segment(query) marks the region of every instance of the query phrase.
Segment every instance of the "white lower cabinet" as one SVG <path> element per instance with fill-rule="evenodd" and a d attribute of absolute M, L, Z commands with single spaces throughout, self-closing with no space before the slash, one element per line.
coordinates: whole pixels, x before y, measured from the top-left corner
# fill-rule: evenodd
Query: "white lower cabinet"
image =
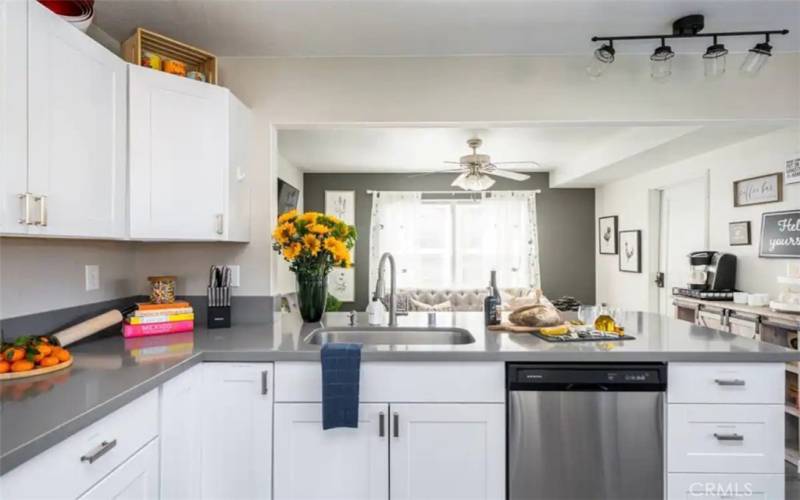
<path fill-rule="evenodd" d="M 202 462 L 200 434 L 203 411 L 202 402 L 202 365 L 196 365 L 162 385 L 160 410 L 161 418 L 160 442 L 161 446 L 161 498 L 166 500 L 175 499 L 195 499 L 200 497 L 200 482 Z"/>
<path fill-rule="evenodd" d="M 273 365 L 269 363 L 203 363 L 202 368 L 202 405 L 201 429 L 198 438 L 202 444 L 202 467 L 199 479 L 202 499 L 267 499 L 271 497 L 272 441 L 272 382 Z"/>
<path fill-rule="evenodd" d="M 390 448 L 391 480 L 391 498 L 395 500 L 428 499 L 505 499 L 505 413 L 503 404 L 391 404 L 392 428 Z"/>
<path fill-rule="evenodd" d="M 359 425 L 357 429 L 341 428 L 322 431 L 322 405 L 318 403 L 280 403 L 275 405 L 275 442 L 274 491 L 276 499 L 326 499 L 369 500 L 389 497 L 388 404 L 360 404 L 359 409 Z"/>
<path fill-rule="evenodd" d="M 755 500 L 780 500 L 785 498 L 785 479 L 783 474 L 757 474 L 753 475 L 733 474 L 669 474 L 667 481 L 669 494 L 668 500 L 715 499 L 734 499 L 739 498 Z"/>
<path fill-rule="evenodd" d="M 158 498 L 159 493 L 159 439 L 156 438 L 145 446 L 80 497 L 80 500 L 105 500 L 109 499 L 132 500 L 148 500 Z"/>

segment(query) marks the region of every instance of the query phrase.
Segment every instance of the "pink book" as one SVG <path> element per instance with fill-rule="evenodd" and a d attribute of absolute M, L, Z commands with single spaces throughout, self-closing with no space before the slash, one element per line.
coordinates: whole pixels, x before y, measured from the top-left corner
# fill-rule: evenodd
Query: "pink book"
<path fill-rule="evenodd" d="M 126 338 L 175 333 L 181 333 L 193 330 L 194 322 L 191 320 L 169 322 L 132 325 L 125 323 L 123 326 L 123 336 Z"/>

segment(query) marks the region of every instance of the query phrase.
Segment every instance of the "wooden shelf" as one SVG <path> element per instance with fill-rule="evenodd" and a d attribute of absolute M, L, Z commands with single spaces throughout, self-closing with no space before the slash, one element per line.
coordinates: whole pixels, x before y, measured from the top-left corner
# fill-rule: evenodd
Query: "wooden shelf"
<path fill-rule="evenodd" d="M 800 374 L 800 367 L 798 367 L 797 363 L 791 362 L 790 363 L 786 363 L 786 371 L 796 374 Z"/>
<path fill-rule="evenodd" d="M 800 418 L 800 411 L 797 407 L 793 406 L 787 404 L 786 406 L 785 404 L 785 411 L 787 414 L 795 416 Z"/>
<path fill-rule="evenodd" d="M 800 467 L 800 452 L 794 449 L 786 448 L 785 453 L 785 461 L 790 463 L 796 466 Z"/>

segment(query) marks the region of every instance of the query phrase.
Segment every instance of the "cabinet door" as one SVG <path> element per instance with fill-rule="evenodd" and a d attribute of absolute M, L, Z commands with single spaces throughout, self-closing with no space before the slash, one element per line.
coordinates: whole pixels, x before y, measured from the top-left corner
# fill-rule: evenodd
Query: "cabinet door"
<path fill-rule="evenodd" d="M 426 498 L 449 499 L 505 499 L 505 413 L 503 404 L 391 404 L 392 428 L 390 448 L 391 480 L 391 499 L 413 499 Z"/>
<path fill-rule="evenodd" d="M 283 403 L 275 405 L 275 450 L 274 491 L 276 500 L 291 499 L 325 499 L 372 500 L 389 498 L 388 406 L 384 404 L 360 404 L 359 409 L 359 425 L 357 429 L 343 428 L 322 430 L 322 406 L 318 403 Z"/>
<path fill-rule="evenodd" d="M 158 498 L 158 489 L 159 475 L 158 466 L 159 460 L 158 437 L 149 443 L 81 496 L 79 500 L 104 500 L 108 499 L 147 500 Z"/>
<path fill-rule="evenodd" d="M 27 81 L 25 69 L 27 65 L 27 0 L 8 0 L 0 2 L 0 63 L 0 234 L 27 234 L 29 226 L 25 222 L 25 200 L 19 197 L 27 192 L 27 172 L 28 168 L 27 149 Z M 30 209 L 32 200 L 28 199 Z"/>
<path fill-rule="evenodd" d="M 37 225 L 31 226 L 31 232 L 44 235 L 78 237 L 123 238 L 126 227 L 125 207 L 127 143 L 126 139 L 127 117 L 127 66 L 120 58 L 36 2 L 29 2 L 29 63 L 28 68 L 29 102 L 29 190 L 37 196 L 33 209 Z"/>
<path fill-rule="evenodd" d="M 273 365 L 264 363 L 204 363 L 203 367 L 203 402 L 201 412 L 203 416 L 201 436 L 202 453 L 201 498 L 214 499 L 268 499 L 271 495 L 272 415 L 272 395 Z"/>
<path fill-rule="evenodd" d="M 250 186 L 248 176 L 251 154 L 252 112 L 231 93 L 229 114 L 230 124 L 230 152 L 229 175 L 230 191 L 226 193 L 227 199 L 226 203 L 228 216 L 225 225 L 225 231 L 228 241 L 249 242 L 250 238 L 250 213 L 251 209 Z"/>
<path fill-rule="evenodd" d="M 201 406 L 202 398 L 202 365 L 197 365 L 162 385 L 160 409 L 161 413 L 161 498 L 166 500 L 175 499 L 195 499 L 200 497 L 201 453 L 201 443 L 198 437 L 201 429 L 200 420 L 203 410 Z"/>
<path fill-rule="evenodd" d="M 224 205 L 228 188 L 228 89 L 137 66 L 129 66 L 130 130 L 130 191 L 131 237 L 141 239 L 202 240 L 224 240 L 226 217 Z"/>

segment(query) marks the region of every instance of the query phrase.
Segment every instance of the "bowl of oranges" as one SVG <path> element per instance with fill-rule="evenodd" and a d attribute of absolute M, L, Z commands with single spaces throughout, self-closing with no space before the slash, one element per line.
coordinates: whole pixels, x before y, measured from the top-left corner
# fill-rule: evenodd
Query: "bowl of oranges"
<path fill-rule="evenodd" d="M 22 336 L 9 343 L 3 343 L 0 347 L 0 380 L 18 378 L 43 374 L 66 368 L 72 364 L 72 357 L 68 350 L 58 345 L 57 341 L 53 337 L 41 336 Z"/>

